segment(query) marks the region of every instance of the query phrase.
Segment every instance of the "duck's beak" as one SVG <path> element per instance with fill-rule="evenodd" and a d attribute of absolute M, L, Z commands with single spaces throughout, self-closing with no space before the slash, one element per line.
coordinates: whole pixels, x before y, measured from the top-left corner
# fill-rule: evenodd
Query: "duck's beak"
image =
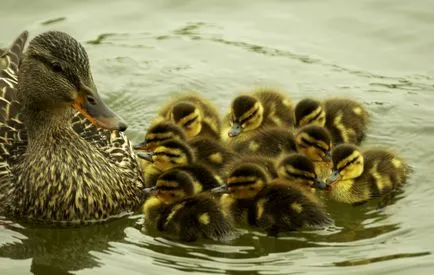
<path fill-rule="evenodd" d="M 153 156 L 153 152 L 138 152 L 137 155 L 138 157 L 146 160 L 150 162 L 154 162 L 152 156 Z"/>
<path fill-rule="evenodd" d="M 86 117 L 91 122 L 98 127 L 110 130 L 126 131 L 127 127 L 126 123 L 115 113 L 108 108 L 101 99 L 95 89 L 93 89 L 80 82 L 80 88 L 72 106 L 78 111 Z"/>
<path fill-rule="evenodd" d="M 340 180 L 341 178 L 341 176 L 338 170 L 334 170 L 331 175 L 327 178 L 326 183 L 326 185 L 330 185 Z"/>
<path fill-rule="evenodd" d="M 224 185 L 222 185 L 218 187 L 216 187 L 212 189 L 211 188 L 211 192 L 216 193 L 227 193 L 229 189 L 228 190 L 228 185 L 226 184 Z"/>
<path fill-rule="evenodd" d="M 147 144 L 146 140 L 143 141 L 137 144 L 133 145 L 133 149 L 136 150 L 146 150 L 146 146 Z"/>
<path fill-rule="evenodd" d="M 231 129 L 229 130 L 228 135 L 230 137 L 235 137 L 242 133 L 242 128 L 240 124 L 238 122 L 234 122 Z"/>
<path fill-rule="evenodd" d="M 157 191 L 157 187 L 155 186 L 153 187 L 145 188 L 144 191 L 146 194 L 151 194 L 151 195 L 155 193 Z"/>

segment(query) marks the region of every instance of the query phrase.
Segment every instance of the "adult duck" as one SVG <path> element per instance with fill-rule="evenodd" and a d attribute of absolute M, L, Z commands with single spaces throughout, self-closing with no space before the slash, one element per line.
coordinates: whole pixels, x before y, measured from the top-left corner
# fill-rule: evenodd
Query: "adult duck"
<path fill-rule="evenodd" d="M 41 222 L 77 222 L 100 221 L 135 210 L 143 203 L 143 186 L 142 172 L 128 140 L 122 132 L 128 127 L 119 117 L 106 106 L 99 96 L 90 71 L 89 61 L 86 51 L 74 38 L 63 32 L 51 31 L 37 36 L 29 44 L 27 51 L 23 54 L 23 48 L 28 36 L 27 32 L 22 33 L 11 46 L 1 56 L 5 64 L 0 72 L 0 210 L 5 215 L 27 220 Z"/>

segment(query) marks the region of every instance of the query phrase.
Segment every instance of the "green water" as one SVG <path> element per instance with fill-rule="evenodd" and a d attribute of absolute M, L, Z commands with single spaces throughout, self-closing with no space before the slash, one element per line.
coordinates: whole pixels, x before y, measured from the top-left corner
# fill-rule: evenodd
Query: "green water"
<path fill-rule="evenodd" d="M 295 100 L 308 96 L 326 97 L 332 95 L 350 96 L 364 103 L 373 116 L 365 145 L 378 144 L 396 148 L 409 162 L 415 170 L 404 190 L 391 205 L 379 210 L 372 204 L 355 208 L 333 205 L 329 208 L 336 220 L 336 226 L 325 231 L 294 233 L 278 239 L 270 238 L 255 232 L 248 233 L 230 243 L 201 242 L 192 244 L 178 243 L 157 235 L 147 235 L 140 231 L 143 218 L 139 215 L 103 224 L 79 228 L 57 229 L 32 226 L 0 218 L 0 274 L 159 274 L 163 272 L 173 274 L 195 273 L 262 274 L 432 274 L 434 269 L 434 237 L 432 164 L 434 159 L 434 34 L 434 2 L 427 0 L 361 0 L 357 1 L 335 0 L 267 0 L 202 1 L 198 0 L 130 1 L 2 0 L 0 6 L 0 47 L 5 47 L 25 28 L 33 35 L 52 29 L 67 31 L 82 42 L 88 51 L 95 80 L 103 97 L 129 124 L 128 136 L 134 141 L 138 141 L 158 108 L 178 92 L 188 89 L 198 90 L 216 103 L 223 114 L 231 98 L 239 92 L 262 85 L 284 87 Z"/>

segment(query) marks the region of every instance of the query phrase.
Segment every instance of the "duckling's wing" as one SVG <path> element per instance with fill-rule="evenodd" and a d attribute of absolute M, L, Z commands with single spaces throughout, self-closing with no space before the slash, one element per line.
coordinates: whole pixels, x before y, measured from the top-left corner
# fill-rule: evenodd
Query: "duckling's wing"
<path fill-rule="evenodd" d="M 17 161 L 18 158 L 24 154 L 27 143 L 26 131 L 24 131 L 24 125 L 20 118 L 20 105 L 18 101 L 16 91 L 18 77 L 17 79 L 18 68 L 22 54 L 28 35 L 26 30 L 13 42 L 10 48 L 1 50 L 0 55 L 0 202 L 4 196 L 6 196 L 11 187 L 12 182 L 11 163 Z"/>

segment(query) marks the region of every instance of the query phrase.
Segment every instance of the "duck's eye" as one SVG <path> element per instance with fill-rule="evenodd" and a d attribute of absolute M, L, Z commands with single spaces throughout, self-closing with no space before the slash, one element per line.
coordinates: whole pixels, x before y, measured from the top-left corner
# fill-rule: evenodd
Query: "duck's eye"
<path fill-rule="evenodd" d="M 58 63 L 52 63 L 51 66 L 53 71 L 57 73 L 63 72 L 63 70 L 62 66 Z"/>
<path fill-rule="evenodd" d="M 86 98 L 87 102 L 92 105 L 96 105 L 97 102 L 96 101 L 94 97 L 90 95 L 87 95 Z"/>
<path fill-rule="evenodd" d="M 174 193 L 170 193 L 170 195 L 173 199 L 175 196 L 175 194 Z"/>
<path fill-rule="evenodd" d="M 253 187 L 249 187 L 250 192 L 251 191 L 254 191 L 256 189 Z"/>

